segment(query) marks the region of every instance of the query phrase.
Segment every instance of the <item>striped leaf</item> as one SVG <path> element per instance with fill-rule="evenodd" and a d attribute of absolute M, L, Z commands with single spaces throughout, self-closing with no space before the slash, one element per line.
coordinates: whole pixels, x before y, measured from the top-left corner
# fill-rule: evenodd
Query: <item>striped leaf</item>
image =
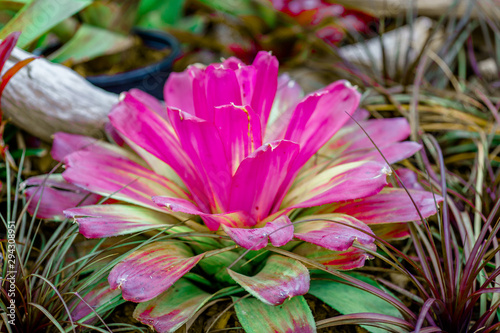
<path fill-rule="evenodd" d="M 310 281 L 309 272 L 305 266 L 299 262 L 293 259 L 278 255 L 270 256 L 265 265 L 259 273 L 251 277 L 247 276 L 228 270 L 229 275 L 248 292 L 261 301 L 270 305 L 281 305 L 286 299 L 294 296 L 303 295 L 308 292 Z"/>
<path fill-rule="evenodd" d="M 124 299 L 135 302 L 144 302 L 152 299 L 164 292 L 192 268 L 202 259 L 203 253 L 194 257 L 191 250 L 185 245 L 181 243 L 165 242 L 155 242 L 144 247 L 134 252 L 121 262 L 114 267 L 108 276 L 108 280 L 112 289 L 120 288 Z"/>
<path fill-rule="evenodd" d="M 344 251 L 333 251 L 314 244 L 304 242 L 293 249 L 293 253 L 297 254 L 316 261 L 317 262 L 327 266 L 332 269 L 345 270 L 349 270 L 361 267 L 363 267 L 366 260 L 373 258 L 367 253 L 364 250 L 352 247 Z M 371 246 L 367 246 L 373 250 L 377 250 L 375 244 Z"/>
<path fill-rule="evenodd" d="M 235 310 L 238 318 L 246 333 L 261 333 L 265 332 L 284 333 L 311 333 L 316 332 L 315 324 L 312 313 L 303 296 L 298 296 L 285 301 L 281 306 L 273 306 L 264 304 L 257 299 L 253 298 L 242 299 L 235 304 Z"/>
<path fill-rule="evenodd" d="M 212 294 L 205 292 L 185 279 L 180 279 L 170 288 L 152 300 L 139 304 L 133 313 L 133 317 L 141 322 L 150 326 L 160 333 L 166 333 L 175 332 L 181 326 L 205 304 L 212 296 Z"/>

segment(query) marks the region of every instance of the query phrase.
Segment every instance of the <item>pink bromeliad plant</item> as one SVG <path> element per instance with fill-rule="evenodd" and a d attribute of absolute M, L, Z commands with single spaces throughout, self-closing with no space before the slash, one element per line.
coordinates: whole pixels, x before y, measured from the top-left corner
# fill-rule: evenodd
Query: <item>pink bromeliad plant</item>
<path fill-rule="evenodd" d="M 72 217 L 79 225 L 80 232 L 87 238 L 99 238 L 160 230 L 163 236 L 149 240 L 114 266 L 108 277 L 109 286 L 91 293 L 87 303 L 97 306 L 101 295 L 122 293 L 123 299 L 138 303 L 134 317 L 161 332 L 174 332 L 206 303 L 219 297 L 246 292 L 255 297 L 239 301 L 236 309 L 242 313 L 249 309 L 264 309 L 277 331 L 314 332 L 314 321 L 303 297 L 310 289 L 311 281 L 308 269 L 305 265 L 284 255 L 287 251 L 304 256 L 331 269 L 351 269 L 362 266 L 375 248 L 376 236 L 386 240 L 407 237 L 408 231 L 405 222 L 420 220 L 418 209 L 424 218 L 436 213 L 434 195 L 419 188 L 408 169 L 398 172 L 410 191 L 414 204 L 404 190 L 388 185 L 387 177 L 391 170 L 367 136 L 351 118 L 355 118 L 391 163 L 407 158 L 421 148 L 414 142 L 400 142 L 409 136 L 409 124 L 403 119 L 366 120 L 367 115 L 358 109 L 361 95 L 348 82 L 339 81 L 306 96 L 298 85 L 286 75 L 278 76 L 278 61 L 268 53 L 260 52 L 251 66 L 233 58 L 204 67 L 195 65 L 180 73 L 171 74 L 165 86 L 165 105 L 137 89 L 124 93 L 109 115 L 109 132 L 117 144 L 112 144 L 81 136 L 59 133 L 55 137 L 52 156 L 63 163 L 66 169 L 62 174 L 29 179 L 26 183 L 32 211 L 40 200 L 38 215 L 43 218 Z M 92 312 L 81 303 L 73 312 L 77 320 Z"/>

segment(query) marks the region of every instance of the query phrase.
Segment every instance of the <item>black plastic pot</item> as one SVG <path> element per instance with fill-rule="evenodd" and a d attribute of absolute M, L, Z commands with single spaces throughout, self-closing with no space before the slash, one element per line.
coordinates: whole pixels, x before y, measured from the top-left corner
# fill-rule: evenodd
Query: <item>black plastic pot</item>
<path fill-rule="evenodd" d="M 164 32 L 138 29 L 134 31 L 143 41 L 146 46 L 156 49 L 161 49 L 170 48 L 171 50 L 167 57 L 157 63 L 126 72 L 110 75 L 87 76 L 87 80 L 93 84 L 101 88 L 110 92 L 119 93 L 135 88 L 140 89 L 154 96 L 159 99 L 163 100 L 163 89 L 165 82 L 171 71 L 173 63 L 180 53 L 180 47 L 178 41 L 172 36 Z"/>

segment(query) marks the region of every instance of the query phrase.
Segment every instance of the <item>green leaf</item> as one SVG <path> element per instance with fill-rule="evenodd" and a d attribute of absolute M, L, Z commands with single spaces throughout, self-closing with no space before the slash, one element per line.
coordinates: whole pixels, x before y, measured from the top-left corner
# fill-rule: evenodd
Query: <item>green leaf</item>
<path fill-rule="evenodd" d="M 158 18 L 164 25 L 174 25 L 182 18 L 182 14 L 183 10 L 186 0 L 171 0 L 167 1 L 161 0 L 142 0 L 139 7 L 139 21 L 144 25 L 146 25 L 150 17 Z"/>
<path fill-rule="evenodd" d="M 108 281 L 112 289 L 121 288 L 123 298 L 130 301 L 137 302 L 144 302 L 153 299 L 167 290 L 185 274 L 191 270 L 202 258 L 203 254 L 193 256 L 190 248 L 183 243 L 175 242 L 167 242 L 158 241 L 149 244 L 140 248 L 129 255 L 122 261 L 113 268 L 108 276 Z"/>
<path fill-rule="evenodd" d="M 235 311 L 240 322 L 246 333 L 260 333 L 267 332 L 282 333 L 295 332 L 308 333 L 316 332 L 315 324 L 312 313 L 303 296 L 298 296 L 286 301 L 281 306 L 273 306 L 265 304 L 254 298 L 241 299 L 237 302 L 235 297 Z"/>
<path fill-rule="evenodd" d="M 313 275 L 309 292 L 308 293 L 318 298 L 336 310 L 345 315 L 359 313 L 378 313 L 393 316 L 399 318 L 403 317 L 396 308 L 382 299 L 363 290 L 341 283 L 330 275 L 323 274 Z M 374 286 L 379 287 L 376 281 L 358 274 L 350 274 L 361 280 Z M 385 333 L 386 331 L 382 329 L 361 325 L 367 330 L 373 333 Z M 332 280 L 314 280 L 314 277 L 328 278 Z"/>
<path fill-rule="evenodd" d="M 87 24 L 83 24 L 72 38 L 60 48 L 49 56 L 48 59 L 57 63 L 62 63 L 69 60 L 73 64 L 85 62 L 100 56 L 119 53 L 129 48 L 135 43 L 131 36 L 125 36 L 105 29 L 92 26 Z"/>
<path fill-rule="evenodd" d="M 118 1 L 100 0 L 94 0 L 94 2 L 79 13 L 79 16 L 83 22 L 101 28 L 125 34 L 129 34 L 133 27 L 137 16 L 140 0 L 122 0 Z"/>
<path fill-rule="evenodd" d="M 18 47 L 23 48 L 27 46 L 37 38 L 45 33 L 60 22 L 76 13 L 92 3 L 92 0 L 34 0 L 21 9 L 12 20 L 10 20 L 0 32 L 0 39 L 4 39 L 10 32 L 18 31 L 22 32 L 18 42 Z"/>
<path fill-rule="evenodd" d="M 281 255 L 271 255 L 259 273 L 251 277 L 243 275 L 228 269 L 229 275 L 248 292 L 257 298 L 261 301 L 270 305 L 277 305 L 281 304 L 288 298 L 306 294 L 309 288 L 310 280 L 309 273 L 306 267 L 298 261 Z"/>
<path fill-rule="evenodd" d="M 143 323 L 153 327 L 160 333 L 169 332 L 174 332 L 188 320 L 199 309 L 213 296 L 204 291 L 185 279 L 181 279 L 166 291 L 155 298 L 149 301 L 139 304 L 134 311 L 133 317 Z"/>
<path fill-rule="evenodd" d="M 28 148 L 24 150 L 24 153 L 25 157 L 34 156 L 39 157 L 43 157 L 47 152 L 47 150 L 42 148 Z M 12 157 L 15 159 L 21 158 L 23 154 L 23 150 L 19 149 L 18 149 L 11 152 Z"/>
<path fill-rule="evenodd" d="M 199 262 L 199 266 L 208 274 L 214 277 L 217 281 L 230 284 L 234 284 L 236 283 L 231 277 L 228 272 L 226 268 L 237 260 L 236 264 L 231 268 L 238 273 L 249 274 L 252 267 L 251 265 L 246 265 L 247 261 L 243 258 L 239 260 L 238 259 L 240 255 L 237 253 L 232 251 L 228 251 L 212 256 L 203 259 Z"/>

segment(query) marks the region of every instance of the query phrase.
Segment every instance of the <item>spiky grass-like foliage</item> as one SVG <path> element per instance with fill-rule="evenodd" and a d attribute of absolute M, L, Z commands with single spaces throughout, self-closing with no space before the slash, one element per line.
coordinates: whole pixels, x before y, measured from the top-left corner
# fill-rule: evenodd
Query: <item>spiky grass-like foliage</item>
<path fill-rule="evenodd" d="M 405 116 L 412 125 L 412 138 L 425 144 L 428 154 L 421 154 L 413 166 L 407 162 L 407 167 L 418 170 L 427 187 L 446 197 L 442 213 L 438 221 L 412 225 L 410 239 L 405 251 L 388 244 L 378 243 L 385 253 L 372 253 L 391 266 L 393 270 L 374 267 L 379 273 L 377 279 L 411 302 L 412 314 L 408 313 L 414 332 L 492 332 L 498 330 L 499 288 L 500 262 L 498 240 L 500 224 L 498 217 L 499 202 L 498 135 L 499 121 L 498 110 L 500 105 L 495 91 L 496 83 L 487 80 L 478 65 L 478 59 L 489 57 L 498 65 L 499 22 L 492 19 L 487 6 L 488 1 L 478 1 L 474 18 L 469 10 L 462 16 L 456 16 L 456 2 L 435 24 L 416 58 L 405 57 L 403 65 L 395 69 L 388 67 L 386 54 L 409 51 L 382 46 L 382 68 L 373 61 L 369 67 L 345 61 L 334 70 L 349 75 L 367 90 L 364 101 L 365 107 L 377 117 Z M 337 317 L 325 322 L 323 326 L 348 322 L 348 318 Z M 402 287 L 389 278 L 382 276 L 387 273 L 397 276 L 396 281 L 411 281 Z M 411 28 L 416 13 L 408 12 L 404 19 Z M 489 46 L 479 51 L 481 42 Z M 437 47 L 430 44 L 441 38 Z M 384 40 L 384 34 L 380 34 L 380 40 Z"/>
<path fill-rule="evenodd" d="M 21 194 L 20 182 L 22 174 L 21 167 L 16 177 L 11 177 L 8 167 L 8 179 L 15 179 L 15 187 L 6 182 L 7 193 L 1 215 L 2 223 L 7 231 L 0 244 L 2 253 L 1 268 L 3 278 L 0 285 L 0 306 L 3 322 L 0 331 L 5 332 L 113 332 L 146 331 L 129 323 L 106 324 L 104 320 L 109 313 L 123 302 L 120 296 L 112 295 L 93 297 L 92 292 L 102 289 L 101 284 L 105 279 L 116 255 L 134 245 L 133 241 L 114 242 L 113 245 L 106 245 L 105 240 L 91 243 L 83 240 L 77 231 L 77 226 L 65 220 L 57 224 L 52 224 L 30 217 L 26 212 L 27 204 Z M 20 165 L 24 165 L 22 156 Z"/>

